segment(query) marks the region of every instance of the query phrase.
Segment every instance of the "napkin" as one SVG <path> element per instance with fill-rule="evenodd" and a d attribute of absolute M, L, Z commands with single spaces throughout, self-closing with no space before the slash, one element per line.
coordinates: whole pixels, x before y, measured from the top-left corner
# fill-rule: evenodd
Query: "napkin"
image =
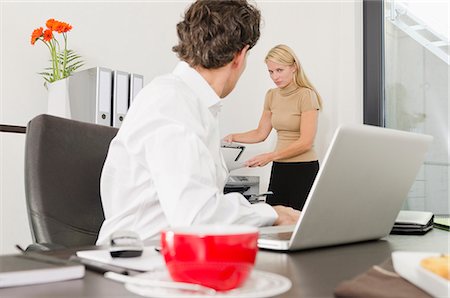
<path fill-rule="evenodd" d="M 391 258 L 379 265 L 373 267 L 367 271 L 357 276 L 351 280 L 345 281 L 338 285 L 334 292 L 335 297 L 366 297 L 389 298 L 393 297 L 400 298 L 408 298 L 412 297 L 421 298 L 430 298 L 430 295 L 417 287 L 400 276 L 394 271 Z"/>

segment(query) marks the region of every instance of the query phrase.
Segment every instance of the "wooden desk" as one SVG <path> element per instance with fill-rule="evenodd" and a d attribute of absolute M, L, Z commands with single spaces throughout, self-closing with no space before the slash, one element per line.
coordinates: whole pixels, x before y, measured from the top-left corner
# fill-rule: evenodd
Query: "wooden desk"
<path fill-rule="evenodd" d="M 411 251 L 424 251 L 449 252 L 450 233 L 436 229 L 423 236 L 404 236 L 392 235 L 381 240 L 341 246 L 286 253 L 282 253 L 266 251 L 260 251 L 257 258 L 256 269 L 277 273 L 288 277 L 292 280 L 293 286 L 289 291 L 279 296 L 287 298 L 296 297 L 333 297 L 334 288 L 341 282 L 352 278 L 389 258 L 392 251 L 402 250 Z M 87 271 L 84 279 L 38 285 L 12 288 L 0 290 L 0 297 L 40 297 L 44 298 L 59 297 L 141 297 L 127 291 L 122 284 L 105 279 L 99 274 Z M 68 257 L 73 251 L 67 250 L 53 254 L 60 257 Z"/>

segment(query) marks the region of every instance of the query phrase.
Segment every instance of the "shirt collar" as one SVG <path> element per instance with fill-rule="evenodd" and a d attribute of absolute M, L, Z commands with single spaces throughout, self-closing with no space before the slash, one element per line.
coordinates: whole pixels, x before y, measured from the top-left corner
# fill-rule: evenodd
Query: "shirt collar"
<path fill-rule="evenodd" d="M 286 86 L 282 88 L 280 88 L 280 94 L 283 96 L 288 96 L 294 93 L 300 88 L 295 82 L 296 81 L 292 81 Z"/>
<path fill-rule="evenodd" d="M 221 104 L 220 97 L 216 93 L 203 77 L 194 69 L 189 66 L 186 62 L 180 61 L 177 65 L 173 72 L 174 75 L 178 76 L 181 80 L 185 82 L 188 87 L 195 93 L 203 104 L 210 109 L 211 112 L 215 117 L 220 110 Z"/>

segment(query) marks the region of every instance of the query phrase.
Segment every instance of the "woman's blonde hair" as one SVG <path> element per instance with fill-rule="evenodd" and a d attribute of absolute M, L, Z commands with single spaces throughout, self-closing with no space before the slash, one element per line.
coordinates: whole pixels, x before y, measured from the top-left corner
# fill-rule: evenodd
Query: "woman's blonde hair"
<path fill-rule="evenodd" d="M 322 99 L 320 95 L 312 84 L 307 77 L 301 65 L 299 60 L 292 49 L 285 45 L 281 44 L 272 48 L 268 53 L 265 58 L 264 62 L 271 61 L 282 65 L 291 66 L 296 65 L 296 70 L 294 74 L 294 81 L 297 86 L 307 88 L 315 92 L 316 96 L 317 96 L 320 109 L 322 109 Z"/>

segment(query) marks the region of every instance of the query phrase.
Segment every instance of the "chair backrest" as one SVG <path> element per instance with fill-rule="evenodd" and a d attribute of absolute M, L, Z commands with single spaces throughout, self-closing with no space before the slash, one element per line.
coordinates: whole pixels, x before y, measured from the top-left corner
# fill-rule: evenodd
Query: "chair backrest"
<path fill-rule="evenodd" d="M 111 140 L 117 133 L 118 129 L 46 115 L 39 115 L 31 120 L 28 124 L 26 133 L 25 156 L 25 184 L 27 207 L 33 241 L 37 243 L 51 243 L 71 247 L 95 244 L 99 230 L 104 218 L 100 195 L 100 176 Z"/>

